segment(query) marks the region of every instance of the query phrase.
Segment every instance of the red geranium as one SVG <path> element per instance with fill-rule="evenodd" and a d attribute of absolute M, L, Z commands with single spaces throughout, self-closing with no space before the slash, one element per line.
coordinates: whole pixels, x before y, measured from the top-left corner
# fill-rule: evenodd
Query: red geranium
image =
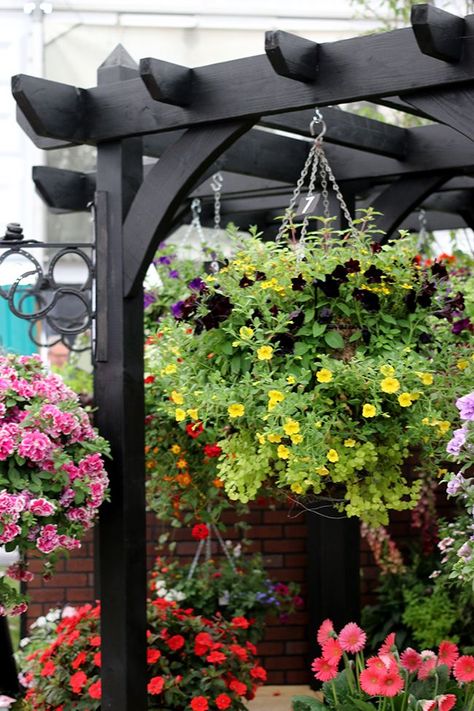
<path fill-rule="evenodd" d="M 101 681 L 99 678 L 99 680 L 90 685 L 88 692 L 89 696 L 93 699 L 101 700 Z"/>
<path fill-rule="evenodd" d="M 223 693 L 216 697 L 215 702 L 217 707 L 220 711 L 224 711 L 229 708 L 232 702 L 232 700 L 227 694 Z"/>
<path fill-rule="evenodd" d="M 158 649 L 148 648 L 147 653 L 147 663 L 149 664 L 153 664 L 157 662 L 160 658 L 161 657 L 161 653 Z"/>
<path fill-rule="evenodd" d="M 182 648 L 185 644 L 185 640 L 183 636 L 181 635 L 174 635 L 167 640 L 167 644 L 169 648 L 173 651 L 177 651 Z"/>
<path fill-rule="evenodd" d="M 236 679 L 233 679 L 229 684 L 229 689 L 234 692 L 240 696 L 244 696 L 247 692 L 247 688 L 246 684 L 243 683 Z"/>
<path fill-rule="evenodd" d="M 216 444 L 206 444 L 204 447 L 204 452 L 207 457 L 212 458 L 218 457 L 222 454 L 222 449 Z"/>
<path fill-rule="evenodd" d="M 198 421 L 187 424 L 185 429 L 188 435 L 194 439 L 198 437 L 204 430 L 203 424 L 201 421 Z"/>
<path fill-rule="evenodd" d="M 208 701 L 205 697 L 201 696 L 197 696 L 192 699 L 190 705 L 193 711 L 208 711 L 209 707 Z"/>
<path fill-rule="evenodd" d="M 227 658 L 226 655 L 221 652 L 217 651 L 213 651 L 208 655 L 206 659 L 209 663 L 218 664 L 226 661 Z"/>
<path fill-rule="evenodd" d="M 161 676 L 156 676 L 152 678 L 148 684 L 147 688 L 149 695 L 158 695 L 162 693 L 164 686 L 164 678 Z"/>
<path fill-rule="evenodd" d="M 250 627 L 250 623 L 245 617 L 242 616 L 238 617 L 234 617 L 231 622 L 232 626 L 235 628 L 248 629 L 249 625 Z"/>
<path fill-rule="evenodd" d="M 206 524 L 199 523 L 194 526 L 192 530 L 192 535 L 195 540 L 204 540 L 208 538 L 209 534 L 209 529 Z"/>
<path fill-rule="evenodd" d="M 87 682 L 87 677 L 85 673 L 80 671 L 72 675 L 69 680 L 69 683 L 72 689 L 75 694 L 80 694 L 80 693 Z"/>

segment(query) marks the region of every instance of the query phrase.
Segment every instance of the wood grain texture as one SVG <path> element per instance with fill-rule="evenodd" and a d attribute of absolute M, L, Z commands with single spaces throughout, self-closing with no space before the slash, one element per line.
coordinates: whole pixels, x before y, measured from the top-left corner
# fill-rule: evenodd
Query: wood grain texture
<path fill-rule="evenodd" d="M 463 46 L 463 36 L 465 32 L 465 24 L 464 19 L 427 3 L 422 3 L 411 6 L 411 22 L 417 43 L 422 53 L 440 60 L 448 62 L 458 62 L 462 56 Z"/>
<path fill-rule="evenodd" d="M 278 75 L 302 82 L 315 82 L 318 71 L 318 63 L 319 45 L 312 41 L 287 32 L 277 30 L 265 32 L 265 51 L 272 67 Z"/>
<path fill-rule="evenodd" d="M 470 84 L 451 88 L 442 88 L 434 90 L 417 92 L 405 97 L 406 102 L 417 109 L 421 110 L 424 114 L 434 120 L 449 126 L 474 141 L 474 125 L 472 119 L 474 108 L 474 81 Z M 439 147 L 444 151 L 444 145 Z"/>
<path fill-rule="evenodd" d="M 32 172 L 32 178 L 38 193 L 46 205 L 52 213 L 66 213 L 84 211 L 88 211 L 91 203 L 94 199 L 94 195 L 96 183 L 96 175 L 75 171 L 62 169 L 49 166 L 34 166 Z"/>

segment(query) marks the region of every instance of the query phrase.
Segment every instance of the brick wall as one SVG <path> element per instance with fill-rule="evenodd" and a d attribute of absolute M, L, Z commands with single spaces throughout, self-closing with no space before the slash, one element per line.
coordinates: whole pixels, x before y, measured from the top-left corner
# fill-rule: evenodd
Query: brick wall
<path fill-rule="evenodd" d="M 270 576 L 275 580 L 284 582 L 295 581 L 301 584 L 303 599 L 306 595 L 307 541 L 307 530 L 303 516 L 297 518 L 289 517 L 287 507 L 275 510 L 254 506 L 247 519 L 252 526 L 253 550 L 262 554 Z M 284 625 L 277 620 L 269 620 L 264 640 L 259 644 L 259 651 L 263 662 L 269 673 L 269 684 L 301 684 L 309 681 L 308 638 L 315 633 L 308 628 L 308 615 L 304 609 L 292 616 L 288 624 Z M 60 561 L 56 574 L 48 581 L 44 581 L 39 574 L 29 586 L 32 601 L 28 615 L 29 623 L 52 607 L 60 606 L 69 603 L 77 605 L 94 601 L 93 574 L 93 535 L 89 535 L 82 548 L 72 553 L 70 558 Z M 374 590 L 377 580 L 377 570 L 366 544 L 362 540 L 361 555 L 361 584 L 362 604 L 374 602 Z M 174 532 L 177 543 L 176 554 L 185 562 L 190 562 L 197 546 L 188 531 L 179 529 Z M 155 550 L 155 542 L 166 529 L 150 514 L 147 527 L 147 551 L 149 568 L 153 562 Z M 410 537 L 409 512 L 395 514 L 391 528 L 394 536 L 403 546 Z M 225 537 L 236 540 L 237 533 L 230 527 Z M 38 563 L 32 560 L 32 571 L 39 570 Z"/>

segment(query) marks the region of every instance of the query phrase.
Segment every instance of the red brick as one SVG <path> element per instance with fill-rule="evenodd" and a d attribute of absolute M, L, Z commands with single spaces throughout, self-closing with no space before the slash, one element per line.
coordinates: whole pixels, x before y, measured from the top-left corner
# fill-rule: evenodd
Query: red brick
<path fill-rule="evenodd" d="M 263 518 L 265 524 L 286 524 L 290 521 L 288 511 L 286 508 L 285 510 L 265 511 Z"/>
<path fill-rule="evenodd" d="M 302 665 L 302 661 L 299 656 L 295 657 L 289 657 L 284 655 L 280 657 L 265 657 L 265 665 L 267 669 L 272 670 L 280 669 L 284 670 L 291 669 L 300 669 Z"/>
<path fill-rule="evenodd" d="M 257 646 L 259 656 L 260 655 L 267 656 L 267 655 L 271 656 L 283 654 L 285 650 L 285 646 L 283 642 L 271 641 L 273 642 L 267 642 L 263 641 L 265 642 L 260 642 Z"/>
<path fill-rule="evenodd" d="M 309 684 L 311 679 L 311 675 L 309 671 L 302 670 L 300 671 L 295 671 L 289 670 L 286 675 L 286 683 L 290 685 L 296 685 Z"/>
<path fill-rule="evenodd" d="M 274 685 L 281 685 L 285 683 L 285 676 L 284 672 L 278 671 L 273 671 L 269 670 L 267 682 L 267 684 Z"/>
<path fill-rule="evenodd" d="M 308 653 L 309 645 L 307 641 L 287 641 L 285 645 L 285 653 L 288 655 L 304 655 Z"/>
<path fill-rule="evenodd" d="M 301 549 L 300 548 L 297 541 L 290 539 L 284 539 L 280 540 L 263 540 L 264 548 L 265 552 L 275 553 L 292 552 L 299 553 Z"/>
<path fill-rule="evenodd" d="M 306 525 L 302 524 L 288 524 L 284 526 L 284 535 L 291 538 L 297 538 L 306 539 L 308 534 L 308 530 Z"/>

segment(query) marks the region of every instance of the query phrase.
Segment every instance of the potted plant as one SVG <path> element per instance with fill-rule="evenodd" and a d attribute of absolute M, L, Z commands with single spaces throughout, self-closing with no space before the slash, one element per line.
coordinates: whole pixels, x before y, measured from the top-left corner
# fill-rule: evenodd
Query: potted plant
<path fill-rule="evenodd" d="M 50 573 L 59 552 L 72 550 L 81 546 L 81 539 L 93 523 L 99 507 L 107 496 L 108 480 L 104 467 L 103 455 L 108 453 L 108 445 L 92 427 L 87 412 L 79 405 L 78 398 L 57 375 L 46 372 L 38 356 L 0 356 L 0 543 L 8 550 L 19 549 L 21 561 L 9 567 L 4 577 L 0 578 L 0 614 L 18 614 L 26 610 L 26 602 L 14 581 L 29 581 L 32 577 L 24 559 L 26 553 L 32 551 L 44 561 L 45 575 Z"/>
<path fill-rule="evenodd" d="M 406 466 L 414 452 L 424 468 L 434 470 L 448 440 L 454 413 L 451 403 L 474 377 L 470 326 L 463 317 L 464 301 L 462 291 L 454 291 L 448 267 L 443 260 L 425 266 L 408 236 L 383 246 L 373 240 L 376 235 L 370 210 L 355 221 L 351 232 L 332 231 L 329 220 L 323 220 L 323 227 L 308 234 L 303 249 L 292 244 L 262 242 L 253 231 L 243 248 L 219 273 L 192 280 L 187 298 L 180 301 L 169 318 L 161 320 L 158 335 L 147 349 L 147 377 L 155 379 L 155 411 L 167 431 L 190 428 L 213 432 L 222 454 L 217 458 L 217 474 L 230 498 L 244 502 L 254 499 L 262 485 L 285 489 L 291 496 L 312 495 L 327 497 L 349 516 L 356 515 L 374 525 L 387 522 L 387 510 L 414 507 L 423 482 L 406 475 Z"/>

